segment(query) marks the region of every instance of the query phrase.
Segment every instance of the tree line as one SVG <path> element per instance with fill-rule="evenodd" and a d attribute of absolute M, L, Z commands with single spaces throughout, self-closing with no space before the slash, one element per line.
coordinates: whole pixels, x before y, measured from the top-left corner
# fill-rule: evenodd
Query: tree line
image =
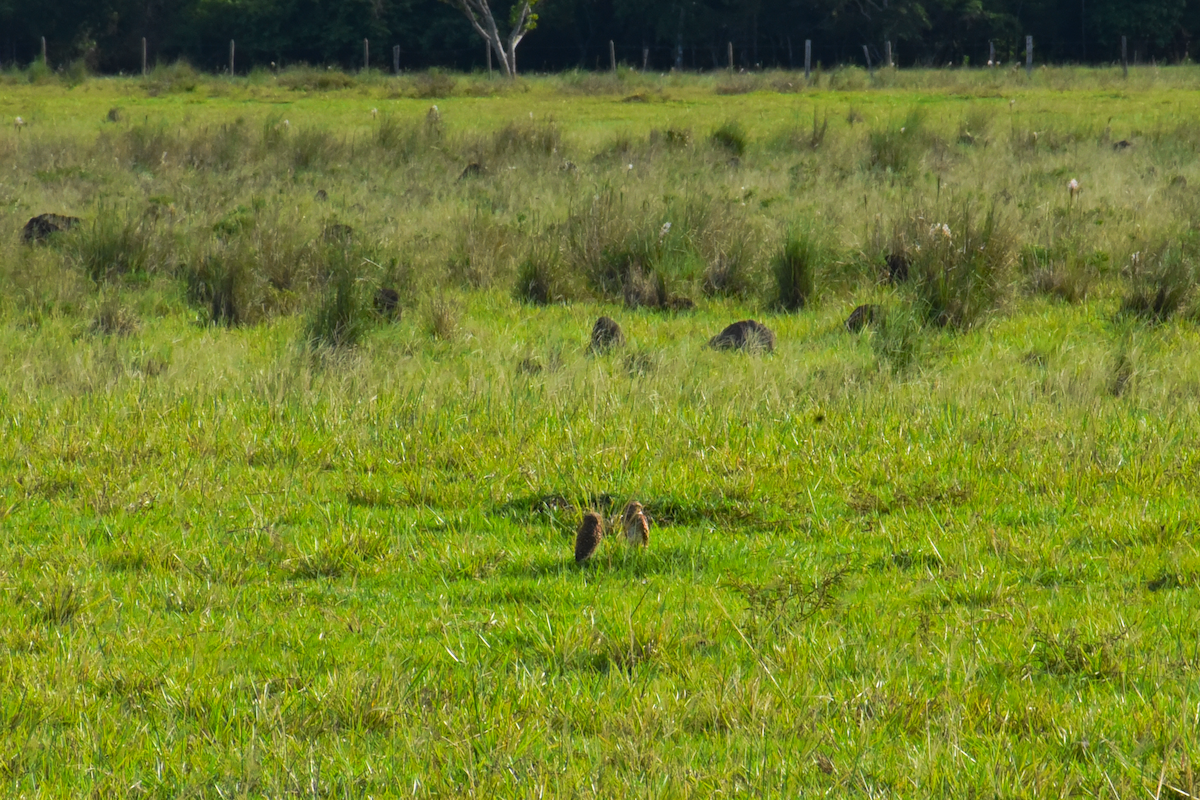
<path fill-rule="evenodd" d="M 1033 35 L 1037 62 L 1105 63 L 1120 59 L 1120 37 L 1127 36 L 1130 60 L 1174 63 L 1188 59 L 1200 32 L 1200 0 L 738 0 L 541 0 L 536 5 L 537 23 L 520 45 L 519 68 L 523 71 L 608 68 L 610 40 L 621 63 L 663 71 L 675 66 L 690 70 L 727 67 L 728 45 L 733 44 L 735 67 L 802 67 L 805 39 L 812 40 L 814 64 L 864 63 L 864 45 L 878 63 L 890 41 L 898 66 L 977 65 L 986 61 L 992 44 L 1000 61 L 1023 59 L 1025 35 Z M 51 68 L 82 60 L 99 73 L 140 70 L 142 38 L 146 38 L 151 64 L 185 59 L 200 68 L 217 71 L 227 67 L 229 40 L 237 40 L 237 70 L 302 63 L 357 68 L 363 65 L 363 38 L 371 40 L 371 67 L 391 70 L 393 46 L 400 45 L 401 68 L 479 69 L 487 62 L 484 42 L 458 9 L 435 0 L 0 0 L 0 64 L 24 66 L 39 58 L 44 36 Z M 491 5 L 497 21 L 511 19 L 514 3 L 498 0 Z"/>

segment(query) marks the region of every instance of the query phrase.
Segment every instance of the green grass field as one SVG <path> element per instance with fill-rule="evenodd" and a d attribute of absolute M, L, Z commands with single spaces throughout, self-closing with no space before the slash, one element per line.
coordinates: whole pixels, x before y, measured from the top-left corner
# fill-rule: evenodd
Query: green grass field
<path fill-rule="evenodd" d="M 570 74 L 517 82 L 434 73 L 394 78 L 305 70 L 226 81 L 173 66 L 135 80 L 0 73 L 0 790 L 8 797 L 564 797 L 568 796 L 1195 797 L 1200 728 L 1200 233 L 1200 68 L 1084 70 L 902 72 L 683 76 Z M 628 499 L 643 501 L 654 523 L 645 552 L 611 536 L 582 567 L 573 562 L 574 532 L 586 508 L 614 515 Z M 753 317 L 776 333 L 775 353 L 718 352 L 705 346 L 727 323 Z M 42 212 L 78 215 L 83 224 L 41 246 L 21 243 L 24 222 Z M 588 352 L 590 327 L 602 313 L 619 321 L 629 342 L 606 355 Z M 854 335 L 842 323 L 861 302 L 881 305 L 883 322 Z M 403 312 L 393 321 L 371 309 L 379 286 L 396 288 Z M 909 281 L 888 282 L 888 261 L 910 264 Z M 693 311 L 657 308 L 666 296 L 692 300 Z"/>

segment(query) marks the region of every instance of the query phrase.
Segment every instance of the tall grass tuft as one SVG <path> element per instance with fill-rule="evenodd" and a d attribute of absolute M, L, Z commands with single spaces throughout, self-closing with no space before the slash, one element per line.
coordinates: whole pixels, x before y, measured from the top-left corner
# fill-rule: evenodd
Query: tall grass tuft
<path fill-rule="evenodd" d="M 610 297 L 619 296 L 634 262 L 641 259 L 632 218 L 623 194 L 612 188 L 605 188 L 579 205 L 572 208 L 563 227 L 563 234 L 568 262 L 582 274 L 593 290 Z"/>
<path fill-rule="evenodd" d="M 341 144 L 330 131 L 322 128 L 307 127 L 299 130 L 292 141 L 292 151 L 291 156 L 292 166 L 297 170 L 308 170 L 320 168 L 337 159 L 341 152 Z"/>
<path fill-rule="evenodd" d="M 553 120 L 547 120 L 541 123 L 527 122 L 512 122 L 490 136 L 490 150 L 493 156 L 499 157 L 526 154 L 541 156 L 549 156 L 558 152 L 562 143 L 561 132 Z"/>
<path fill-rule="evenodd" d="M 83 608 L 83 602 L 80 593 L 73 583 L 61 580 L 50 585 L 39 593 L 35 603 L 35 617 L 39 622 L 55 625 L 64 625 L 71 622 Z"/>
<path fill-rule="evenodd" d="M 518 265 L 514 296 L 518 300 L 538 305 L 544 305 L 569 300 L 572 293 L 569 288 L 566 273 L 557 248 L 546 244 L 543 239 L 537 239 L 525 258 Z"/>
<path fill-rule="evenodd" d="M 90 331 L 94 334 L 104 336 L 125 336 L 137 331 L 138 321 L 135 315 L 124 305 L 116 294 L 102 297 L 90 327 Z"/>
<path fill-rule="evenodd" d="M 372 316 L 370 308 L 351 265 L 344 259 L 334 267 L 333 274 L 308 323 L 305 336 L 310 346 L 340 348 L 353 347 L 359 343 L 368 329 Z"/>
<path fill-rule="evenodd" d="M 710 134 L 713 144 L 735 156 L 740 157 L 744 155 L 748 145 L 748 136 L 742 125 L 736 120 L 728 120 Z"/>
<path fill-rule="evenodd" d="M 451 341 L 458 333 L 458 306 L 454 301 L 442 295 L 430 298 L 427 308 L 426 323 L 426 328 L 429 334 L 435 339 L 443 341 Z"/>
<path fill-rule="evenodd" d="M 151 262 L 151 237 L 150 224 L 144 219 L 119 214 L 110 209 L 102 208 L 97 211 L 95 221 L 90 225 L 81 227 L 69 240 L 69 257 L 89 278 L 98 283 L 126 275 L 135 275 L 145 273 Z"/>
<path fill-rule="evenodd" d="M 951 215 L 949 222 L 935 221 L 927 224 L 923 217 L 915 221 L 919 231 L 919 245 L 913 248 L 913 262 L 910 268 L 916 299 L 916 310 L 927 321 L 939 327 L 967 329 L 979 322 L 985 314 L 995 309 L 1003 298 L 1013 260 L 1014 240 L 993 207 L 981 220 L 968 208 Z"/>
<path fill-rule="evenodd" d="M 1198 277 L 1194 253 L 1197 248 L 1196 236 L 1190 236 L 1178 241 L 1164 241 L 1134 254 L 1126 271 L 1132 284 L 1120 303 L 1120 314 L 1139 318 L 1151 322 L 1163 322 L 1179 312 L 1193 292 Z"/>
<path fill-rule="evenodd" d="M 891 372 L 897 374 L 905 372 L 918 363 L 923 344 L 921 319 L 910 309 L 896 309 L 890 311 L 884 318 L 882 324 L 871 330 L 871 346 L 879 364 L 887 366 Z"/>
<path fill-rule="evenodd" d="M 782 247 L 773 260 L 772 265 L 779 307 L 791 311 L 802 309 L 815 300 L 817 272 L 831 260 L 831 249 L 811 226 L 792 227 L 787 234 Z"/>
<path fill-rule="evenodd" d="M 1026 246 L 1020 256 L 1022 271 L 1028 275 L 1030 290 L 1068 303 L 1079 303 L 1086 300 L 1092 288 L 1093 276 L 1088 256 L 1080 252 L 1079 243 L 1075 242 L 1064 248 L 1048 248 L 1037 246 Z"/>
<path fill-rule="evenodd" d="M 248 265 L 235 252 L 209 253 L 200 258 L 199 263 L 185 269 L 186 295 L 190 302 L 208 310 L 208 323 L 230 327 L 237 326 L 246 320 L 247 315 L 250 277 Z"/>
<path fill-rule="evenodd" d="M 893 124 L 883 128 L 870 131 L 867 136 L 868 164 L 870 168 L 896 173 L 907 173 L 914 169 L 922 153 L 928 149 L 929 137 L 925 131 L 924 114 L 918 110 L 910 111 L 899 127 Z"/>

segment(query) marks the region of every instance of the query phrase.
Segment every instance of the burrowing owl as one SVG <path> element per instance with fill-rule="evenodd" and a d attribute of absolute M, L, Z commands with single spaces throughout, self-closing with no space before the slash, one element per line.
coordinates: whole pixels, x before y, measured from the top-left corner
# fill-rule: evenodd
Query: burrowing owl
<path fill-rule="evenodd" d="M 648 545 L 649 537 L 649 524 L 644 512 L 643 506 L 638 501 L 630 501 L 624 510 L 622 517 L 625 535 L 628 543 L 632 545 L 644 547 Z"/>
<path fill-rule="evenodd" d="M 577 564 L 582 563 L 590 558 L 594 553 L 600 541 L 604 535 L 604 527 L 602 517 L 597 512 L 587 512 L 578 530 L 575 545 L 575 559 Z"/>

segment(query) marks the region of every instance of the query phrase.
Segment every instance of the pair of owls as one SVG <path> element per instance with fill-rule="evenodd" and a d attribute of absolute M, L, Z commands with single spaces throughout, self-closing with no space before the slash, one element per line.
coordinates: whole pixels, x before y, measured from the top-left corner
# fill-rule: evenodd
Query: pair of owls
<path fill-rule="evenodd" d="M 575 545 L 575 559 L 577 564 L 585 562 L 593 555 L 605 533 L 603 519 L 599 513 L 590 511 L 585 514 L 577 533 Z M 620 517 L 627 542 L 632 546 L 643 547 L 647 546 L 649 541 L 649 523 L 642 505 L 637 501 L 629 501 Z"/>

